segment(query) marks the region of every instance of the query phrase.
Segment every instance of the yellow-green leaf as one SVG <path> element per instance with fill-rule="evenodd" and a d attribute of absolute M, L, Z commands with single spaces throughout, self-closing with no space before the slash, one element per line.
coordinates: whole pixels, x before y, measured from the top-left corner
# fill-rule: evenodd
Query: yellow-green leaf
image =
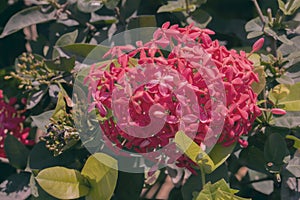
<path fill-rule="evenodd" d="M 211 159 L 201 148 L 198 144 L 197 144 L 182 131 L 178 131 L 175 136 L 175 142 L 180 149 L 181 150 L 193 161 L 203 168 L 205 173 L 210 173 L 216 168 L 213 161 Z"/>
<path fill-rule="evenodd" d="M 213 148 L 208 154 L 210 158 L 211 158 L 214 163 L 215 167 L 215 169 L 217 168 L 225 162 L 230 155 L 234 149 L 236 145 L 236 143 L 235 143 L 231 145 L 227 147 L 226 147 L 221 144 L 216 144 Z"/>
<path fill-rule="evenodd" d="M 257 73 L 259 80 L 259 82 L 253 82 L 251 86 L 253 90 L 256 94 L 260 94 L 262 92 L 266 85 L 266 77 L 264 69 L 264 66 L 256 66 L 254 70 L 255 73 Z"/>
<path fill-rule="evenodd" d="M 90 188 L 89 188 L 87 180 L 81 175 L 79 171 L 62 167 L 50 167 L 52 168 L 47 168 L 39 172 L 39 173 L 36 178 L 36 179 L 39 184 L 43 189 L 44 190 L 51 195 L 59 199 L 73 199 L 81 197 L 87 195 L 89 192 Z"/>
<path fill-rule="evenodd" d="M 269 96 L 268 96 L 271 101 L 275 104 L 277 104 L 279 100 L 286 98 L 290 92 L 290 91 L 285 85 L 281 84 L 280 84 L 276 86 L 270 91 Z"/>
<path fill-rule="evenodd" d="M 295 136 L 291 135 L 287 135 L 286 138 L 292 140 L 294 140 L 294 144 L 293 147 L 299 149 L 300 149 L 300 139 Z"/>
<path fill-rule="evenodd" d="M 86 200 L 93 200 L 97 199 L 106 200 L 110 200 L 113 194 L 114 190 L 116 186 L 118 174 L 117 160 L 103 153 L 96 153 L 89 157 L 87 161 L 82 170 L 81 174 L 87 178 L 90 184 L 91 188 L 89 193 L 86 197 Z"/>
<path fill-rule="evenodd" d="M 200 146 L 197 144 L 182 131 L 178 131 L 175 136 L 175 142 L 180 149 L 192 160 L 198 164 L 199 166 L 203 168 L 205 173 L 210 173 L 212 172 L 225 162 L 232 152 L 235 147 L 236 143 L 235 143 L 228 147 L 225 147 L 221 144 L 216 144 L 213 148 L 208 154 L 202 150 Z"/>
<path fill-rule="evenodd" d="M 203 186 L 203 188 L 199 194 L 195 197 L 194 196 L 194 200 L 228 200 L 248 200 L 248 199 L 236 196 L 236 195 L 233 194 L 237 191 L 230 189 L 230 188 L 224 179 L 222 179 L 213 184 L 210 183 L 212 182 L 209 182 Z"/>
<path fill-rule="evenodd" d="M 59 119 L 61 117 L 66 115 L 66 105 L 64 99 L 64 94 L 61 90 L 58 95 L 58 99 L 56 107 L 52 116 L 53 119 Z"/>
<path fill-rule="evenodd" d="M 183 1 L 178 1 L 174 2 L 172 1 L 168 1 L 168 4 L 166 5 L 161 6 L 158 10 L 157 13 L 168 12 L 182 12 L 187 10 L 186 7 L 185 2 Z M 195 11 L 196 7 L 196 5 L 192 4 L 191 3 L 188 7 L 188 10 L 191 12 Z"/>
<path fill-rule="evenodd" d="M 300 82 L 297 83 L 292 85 L 282 84 L 277 85 L 270 93 L 269 97 L 275 104 L 279 105 L 284 109 L 287 111 L 300 111 Z"/>

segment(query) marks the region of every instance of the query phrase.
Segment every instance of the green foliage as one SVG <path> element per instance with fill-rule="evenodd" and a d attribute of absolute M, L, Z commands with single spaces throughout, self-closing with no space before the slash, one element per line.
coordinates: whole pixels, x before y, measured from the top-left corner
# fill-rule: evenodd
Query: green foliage
<path fill-rule="evenodd" d="M 181 131 L 180 131 L 176 133 L 175 138 L 175 142 L 182 151 L 193 161 L 198 164 L 200 168 L 203 168 L 205 173 L 210 173 L 212 172 L 225 162 L 228 157 L 229 157 L 235 146 L 235 144 L 234 144 L 229 147 L 223 147 L 222 145 L 218 144 L 214 146 L 212 150 L 208 154 L 201 149 L 201 147 Z"/>
<path fill-rule="evenodd" d="M 50 194 L 55 197 L 61 199 L 73 199 L 78 198 L 84 196 L 88 194 L 90 189 L 89 186 L 87 179 L 85 179 L 83 175 L 81 175 L 79 171 L 65 168 L 63 167 L 51 167 L 53 168 L 48 168 L 41 171 L 39 173 L 36 178 L 37 181 L 42 188 Z"/>
<path fill-rule="evenodd" d="M 267 138 L 265 145 L 264 152 L 264 157 L 266 162 L 266 166 L 268 170 L 272 173 L 278 173 L 283 165 L 284 163 L 283 161 L 287 151 L 286 143 L 283 137 L 278 133 L 271 133 Z"/>
<path fill-rule="evenodd" d="M 145 178 L 143 173 L 131 173 L 120 171 L 118 171 L 118 178 L 116 187 L 114 192 L 115 194 L 113 195 L 117 198 L 115 199 L 127 199 L 138 200 L 140 197 L 141 192 L 143 188 L 144 180 Z"/>
<path fill-rule="evenodd" d="M 269 96 L 270 100 L 271 100 L 277 105 L 283 108 L 288 111 L 300 111 L 300 82 L 290 85 L 282 84 L 277 86 L 273 89 Z"/>
<path fill-rule="evenodd" d="M 5 151 L 11 165 L 18 169 L 25 169 L 26 165 L 27 167 L 27 162 L 29 151 L 25 146 L 25 145 L 21 143 L 18 139 L 13 136 L 9 134 L 8 134 L 5 139 L 5 144 L 4 142 L 5 147 Z"/>
<path fill-rule="evenodd" d="M 83 176 L 87 178 L 91 187 L 89 194 L 86 197 L 87 200 L 101 199 L 105 200 L 109 200 L 112 196 L 117 183 L 118 173 L 117 169 L 118 169 L 117 161 L 113 158 L 105 154 L 101 153 L 97 153 L 88 158 L 88 159 L 81 172 Z"/>
<path fill-rule="evenodd" d="M 195 200 L 219 200 L 223 199 L 238 200 L 247 200 L 246 198 L 242 198 L 235 195 L 234 194 L 238 191 L 234 190 L 230 189 L 230 188 L 227 184 L 224 179 L 221 179 L 221 180 L 213 184 L 212 184 L 209 182 L 203 186 L 203 190 L 196 196 L 192 199 Z"/>
<path fill-rule="evenodd" d="M 47 11 L 43 11 L 40 6 L 35 6 L 23 10 L 17 13 L 13 16 L 10 19 L 7 23 L 2 33 L 1 32 L 0 38 L 2 38 L 17 31 L 21 29 L 35 24 L 42 23 L 55 19 L 55 14 L 56 10 L 50 9 Z"/>

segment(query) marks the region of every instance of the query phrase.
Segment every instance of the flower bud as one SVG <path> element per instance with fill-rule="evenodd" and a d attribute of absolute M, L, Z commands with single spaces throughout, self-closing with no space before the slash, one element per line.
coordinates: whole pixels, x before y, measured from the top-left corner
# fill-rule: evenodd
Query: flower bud
<path fill-rule="evenodd" d="M 271 111 L 273 114 L 280 115 L 285 115 L 286 113 L 286 111 L 282 109 L 278 108 L 275 108 L 271 109 Z"/>
<path fill-rule="evenodd" d="M 261 38 L 258 40 L 253 44 L 251 53 L 259 51 L 263 46 L 264 42 L 264 38 Z"/>

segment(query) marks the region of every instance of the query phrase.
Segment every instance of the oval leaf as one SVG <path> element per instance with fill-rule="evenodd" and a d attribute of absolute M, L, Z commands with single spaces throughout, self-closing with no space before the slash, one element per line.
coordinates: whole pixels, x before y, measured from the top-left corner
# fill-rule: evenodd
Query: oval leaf
<path fill-rule="evenodd" d="M 268 137 L 265 144 L 264 150 L 264 154 L 265 160 L 267 163 L 271 163 L 274 165 L 278 165 L 283 164 L 284 157 L 286 156 L 286 143 L 284 138 L 278 133 L 271 133 Z"/>
<path fill-rule="evenodd" d="M 63 35 L 56 41 L 55 46 L 63 46 L 75 43 L 76 39 L 78 35 L 78 30 L 75 30 L 75 31 L 67 33 Z M 54 48 L 52 55 L 52 57 L 53 59 L 59 56 L 59 52 L 55 49 Z"/>
<path fill-rule="evenodd" d="M 101 0 L 78 0 L 77 2 L 77 6 L 79 10 L 86 13 L 90 13 L 95 11 L 103 7 L 103 4 Z"/>
<path fill-rule="evenodd" d="M 216 168 L 216 167 L 210 156 L 205 153 L 207 152 L 204 152 L 198 144 L 197 144 L 182 131 L 178 131 L 175 136 L 175 142 L 181 151 L 183 151 L 190 159 L 196 163 L 201 167 L 204 169 L 205 173 L 209 173 L 213 172 Z"/>
<path fill-rule="evenodd" d="M 83 176 L 85 176 L 88 180 L 91 186 L 91 189 L 89 193 L 86 197 L 87 200 L 96 200 L 94 199 L 108 200 L 112 197 L 114 190 L 116 186 L 118 174 L 117 167 L 117 160 L 105 154 L 101 153 L 96 153 L 89 157 L 81 172 Z"/>
<path fill-rule="evenodd" d="M 269 98 L 273 101 L 272 97 L 273 97 L 278 101 L 273 102 L 276 103 L 278 105 L 282 105 L 284 110 L 289 111 L 300 111 L 300 82 L 297 83 L 292 85 L 283 84 L 279 84 L 281 85 L 275 87 L 270 93 Z M 280 88 L 279 93 L 275 91 L 276 88 Z M 280 94 L 280 98 L 279 98 L 277 94 Z M 284 94 L 284 96 L 281 95 Z"/>
<path fill-rule="evenodd" d="M 55 18 L 56 9 L 50 12 L 42 12 L 40 7 L 39 6 L 35 6 L 23 10 L 13 15 L 7 23 L 1 35 L 0 34 L 0 38 L 2 38 L 30 25 L 31 25 L 45 22 L 56 19 Z"/>
<path fill-rule="evenodd" d="M 89 188 L 87 180 L 81 175 L 79 171 L 66 168 L 62 167 L 51 167 L 53 168 L 48 168 L 43 170 L 37 175 L 36 179 L 40 186 L 47 192 L 51 195 L 57 198 L 62 199 L 73 199 L 81 197 L 87 195 L 89 192 L 90 188 Z"/>
<path fill-rule="evenodd" d="M 9 134 L 8 133 L 5 139 L 4 146 L 5 152 L 9 160 L 9 163 L 14 167 L 18 169 L 23 169 L 25 168 L 27 164 L 27 160 L 29 152 L 29 151 L 25 146 L 25 145 L 21 143 L 18 139 L 13 136 Z"/>

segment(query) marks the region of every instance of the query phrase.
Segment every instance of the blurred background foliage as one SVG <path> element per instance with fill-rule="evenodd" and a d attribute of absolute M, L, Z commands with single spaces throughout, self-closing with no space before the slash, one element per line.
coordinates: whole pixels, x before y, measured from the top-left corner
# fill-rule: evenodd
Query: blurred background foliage
<path fill-rule="evenodd" d="M 10 154 L 25 159 L 25 163 L 13 163 L 9 154 L 7 155 L 11 165 L 0 162 L 0 181 L 17 182 L 19 186 L 1 183 L 0 191 L 19 195 L 19 199 L 56 199 L 44 191 L 34 180 L 38 171 L 54 166 L 63 166 L 81 171 L 89 154 L 86 150 L 79 147 L 76 130 L 72 130 L 72 119 L 68 118 L 71 108 L 70 97 L 77 65 L 96 45 L 122 31 L 142 27 L 158 27 L 167 21 L 184 26 L 193 23 L 200 28 L 209 28 L 217 33 L 212 37 L 219 40 L 229 48 L 251 52 L 251 46 L 258 37 L 266 37 L 265 48 L 251 58 L 264 81 L 260 87 L 260 103 L 266 109 L 283 108 L 289 111 L 285 116 L 272 115 L 268 111 L 255 123 L 248 139 L 249 147 L 245 149 L 237 146 L 234 152 L 225 163 L 205 179 L 215 182 L 223 177 L 232 188 L 240 190 L 238 196 L 256 199 L 299 199 L 298 179 L 289 179 L 300 177 L 299 162 L 300 135 L 299 92 L 300 51 L 299 32 L 300 14 L 296 11 L 300 4 L 300 0 L 290 0 L 286 2 L 273 0 L 262 0 L 258 2 L 262 12 L 259 17 L 257 8 L 251 0 L 180 0 L 174 1 L 158 0 L 10 0 L 0 0 L 0 87 L 8 97 L 27 98 L 27 116 L 34 116 L 26 121 L 29 125 L 32 121 L 48 134 L 26 154 Z M 136 175 L 119 172 L 119 178 L 113 199 L 137 199 L 142 189 L 144 175 Z M 193 191 L 199 191 L 203 185 L 197 176 L 191 176 L 183 186 L 174 187 L 170 192 L 169 199 L 191 199 Z M 161 188 L 167 179 L 165 173 L 159 173 L 156 187 Z M 69 131 L 75 134 L 61 142 L 61 135 Z M 18 142 L 11 140 L 6 143 L 22 150 Z M 151 190 L 152 186 L 147 185 L 143 198 Z M 129 179 L 136 180 L 131 185 L 126 184 Z M 32 129 L 31 137 L 35 137 L 36 129 Z M 33 74 L 26 74 L 27 66 Z M 289 98 L 282 102 L 282 96 Z M 16 170 L 23 171 L 16 175 Z M 29 185 L 32 191 L 28 193 Z M 52 116 L 52 121 L 47 120 Z M 57 110 L 63 110 L 62 114 Z M 133 190 L 132 194 L 127 192 Z M 154 192 L 154 196 L 159 192 Z"/>

